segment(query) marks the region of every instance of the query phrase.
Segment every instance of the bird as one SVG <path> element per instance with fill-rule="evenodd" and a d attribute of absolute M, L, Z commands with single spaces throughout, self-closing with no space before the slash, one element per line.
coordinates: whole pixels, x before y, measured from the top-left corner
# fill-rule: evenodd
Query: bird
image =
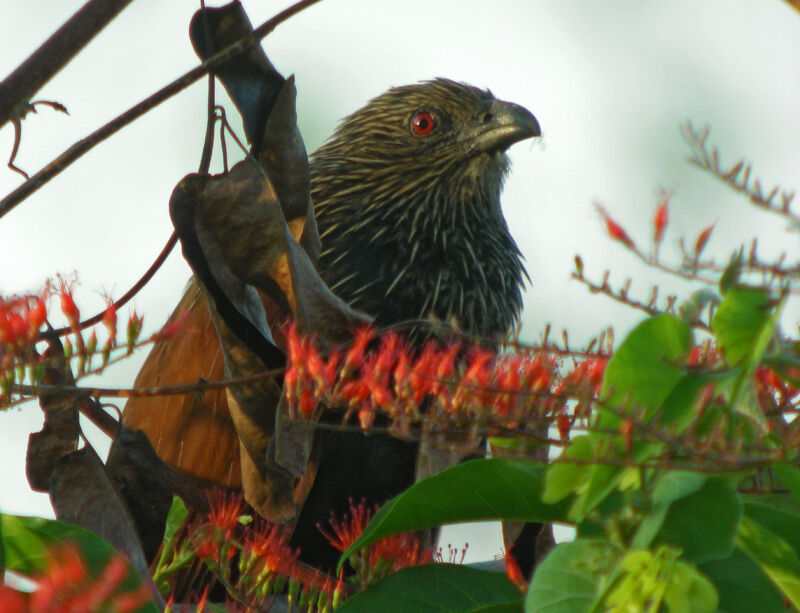
<path fill-rule="evenodd" d="M 496 98 L 491 91 L 441 77 L 405 86 L 393 87 L 342 120 L 332 136 L 310 158 L 311 195 L 322 248 L 316 269 L 329 288 L 348 305 L 373 317 L 377 327 L 424 319 L 455 320 L 463 332 L 499 340 L 520 320 L 523 289 L 528 278 L 521 253 L 503 216 L 500 197 L 510 165 L 506 150 L 516 142 L 542 134 L 536 117 L 522 106 Z M 418 443 L 380 434 L 320 429 L 314 441 L 318 470 L 294 527 L 292 544 L 300 549 L 300 559 L 323 570 L 334 570 L 339 555 L 316 526 L 347 513 L 352 500 L 379 505 L 413 484 Z M 144 430 L 160 457 L 204 486 L 239 487 L 237 439 L 227 412 L 224 391 L 199 395 L 163 399 L 143 398 L 129 400 L 122 421 L 131 428 Z M 155 346 L 135 382 L 136 387 L 168 384 L 171 363 L 183 367 L 181 380 L 222 378 L 222 359 L 202 296 L 195 285 L 185 294 L 172 317 L 184 313 L 186 335 Z M 412 327 L 408 334 L 412 344 L 421 342 L 422 331 Z"/>

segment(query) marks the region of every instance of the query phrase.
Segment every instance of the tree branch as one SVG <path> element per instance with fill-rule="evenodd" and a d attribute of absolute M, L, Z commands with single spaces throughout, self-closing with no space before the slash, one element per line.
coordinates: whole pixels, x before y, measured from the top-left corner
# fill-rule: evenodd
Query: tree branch
<path fill-rule="evenodd" d="M 161 103 L 194 83 L 206 74 L 246 51 L 255 45 L 278 25 L 319 0 L 301 0 L 270 19 L 260 26 L 251 34 L 246 36 L 172 82 L 168 85 L 103 126 L 87 137 L 77 142 L 3 199 L 0 203 L 0 219 L 21 202 L 99 143 Z"/>
<path fill-rule="evenodd" d="M 86 45 L 98 33 L 132 1 L 130 0 L 90 0 L 81 8 L 0 84 L 0 127 L 18 115 L 19 105 L 26 103 Z"/>

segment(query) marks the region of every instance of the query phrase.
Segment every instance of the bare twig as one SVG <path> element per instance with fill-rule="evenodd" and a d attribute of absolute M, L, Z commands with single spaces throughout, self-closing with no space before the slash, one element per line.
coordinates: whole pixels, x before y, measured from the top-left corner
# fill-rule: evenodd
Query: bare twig
<path fill-rule="evenodd" d="M 752 166 L 743 160 L 738 162 L 728 169 L 722 169 L 717 148 L 709 149 L 706 142 L 710 131 L 707 127 L 696 131 L 688 121 L 684 126 L 683 132 L 686 141 L 692 150 L 692 156 L 688 159 L 694 165 L 713 174 L 733 189 L 749 197 L 751 203 L 765 210 L 782 216 L 796 228 L 800 226 L 800 215 L 789 209 L 796 192 L 788 192 L 775 187 L 768 192 L 763 189 L 758 179 L 751 180 Z"/>
<path fill-rule="evenodd" d="M 0 127 L 10 120 L 17 117 L 37 91 L 59 71 L 97 34 L 118 14 L 129 4 L 132 0 L 90 0 L 82 7 L 0 84 Z"/>
<path fill-rule="evenodd" d="M 206 74 L 253 47 L 281 23 L 320 0 L 301 0 L 270 19 L 256 29 L 253 33 L 242 38 L 177 79 L 72 146 L 24 183 L 0 201 L 0 218 L 54 177 L 60 173 L 96 145 L 158 105 L 194 83 Z"/>

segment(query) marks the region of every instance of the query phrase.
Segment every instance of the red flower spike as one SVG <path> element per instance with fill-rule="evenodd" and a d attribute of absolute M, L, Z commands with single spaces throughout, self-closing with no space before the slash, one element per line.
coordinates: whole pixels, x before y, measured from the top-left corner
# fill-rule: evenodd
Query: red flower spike
<path fill-rule="evenodd" d="M 113 300 L 110 297 L 106 296 L 106 308 L 103 314 L 102 322 L 108 332 L 109 340 L 112 345 L 116 344 L 117 330 L 117 314 L 116 307 Z"/>
<path fill-rule="evenodd" d="M 33 303 L 32 307 L 28 303 L 28 337 L 29 341 L 33 341 L 37 336 L 47 317 L 46 300 L 47 296 L 45 291 L 41 296 L 30 298 Z"/>
<path fill-rule="evenodd" d="M 695 259 L 699 258 L 700 255 L 707 243 L 714 228 L 715 224 L 713 224 L 703 230 L 699 235 L 696 242 L 694 251 Z"/>
<path fill-rule="evenodd" d="M 657 245 L 662 242 L 665 230 L 668 224 L 668 199 L 666 197 L 658 207 L 654 216 L 653 224 L 654 226 L 654 241 Z"/>
<path fill-rule="evenodd" d="M 354 340 L 352 345 L 346 353 L 342 370 L 343 376 L 347 376 L 352 370 L 362 362 L 367 346 L 371 340 L 375 337 L 376 331 L 373 327 L 366 326 L 358 329 L 354 335 Z"/>
<path fill-rule="evenodd" d="M 609 217 L 606 218 L 607 231 L 612 238 L 621 242 L 630 249 L 634 248 L 634 244 L 623 228 L 619 224 Z"/>
<path fill-rule="evenodd" d="M 509 579 L 523 592 L 527 590 L 527 584 L 524 579 L 524 577 L 520 568 L 514 557 L 509 550 L 505 552 L 505 563 L 506 573 Z"/>
<path fill-rule="evenodd" d="M 557 416 L 556 423 L 560 438 L 562 442 L 568 441 L 572 425 L 572 420 L 569 414 L 562 410 Z"/>
<path fill-rule="evenodd" d="M 605 209 L 598 205 L 595 206 L 603 218 L 606 224 L 606 229 L 610 237 L 613 239 L 623 243 L 627 247 L 631 249 L 635 249 L 635 245 L 621 225 L 620 225 L 609 216 Z"/>
<path fill-rule="evenodd" d="M 239 519 L 242 513 L 243 499 L 241 494 L 219 492 L 215 492 L 209 497 L 210 509 L 207 518 L 208 523 L 223 531 L 227 540 L 231 539 L 233 535 L 233 530 L 239 523 Z"/>
<path fill-rule="evenodd" d="M 329 520 L 329 524 L 331 532 L 325 530 L 318 526 L 321 533 L 336 550 L 343 552 L 347 550 L 363 532 L 371 517 L 372 512 L 367 509 L 365 501 L 362 500 L 357 506 L 350 500 L 350 512 L 345 514 L 341 520 L 332 514 Z"/>
<path fill-rule="evenodd" d="M 335 384 L 338 372 L 339 372 L 341 361 L 341 353 L 338 349 L 334 349 L 329 355 L 325 363 L 323 376 L 326 386 L 330 388 Z"/>
<path fill-rule="evenodd" d="M 309 419 L 317 405 L 317 404 L 310 389 L 308 387 L 304 387 L 301 392 L 299 400 L 299 410 Z"/>
<path fill-rule="evenodd" d="M 367 431 L 371 427 L 374 422 L 375 418 L 375 411 L 368 405 L 363 405 L 361 409 L 357 413 L 358 418 L 360 427 L 362 430 Z"/>
<path fill-rule="evenodd" d="M 627 454 L 630 456 L 632 452 L 632 442 L 633 422 L 630 418 L 626 418 L 628 419 L 623 420 L 619 427 L 620 433 L 623 437 L 626 449 Z"/>
<path fill-rule="evenodd" d="M 195 555 L 201 559 L 210 559 L 219 562 L 220 558 L 220 545 L 217 539 L 213 534 L 213 530 L 204 529 L 201 534 L 197 536 L 193 546 Z"/>
<path fill-rule="evenodd" d="M 80 313 L 78 308 L 75 303 L 73 298 L 71 285 L 66 282 L 62 279 L 60 279 L 60 294 L 61 292 L 60 304 L 62 312 L 66 317 L 69 324 L 70 328 L 74 329 L 78 327 L 80 322 Z"/>
<path fill-rule="evenodd" d="M 308 339 L 306 358 L 306 368 L 309 375 L 317 386 L 324 389 L 326 387 L 325 376 L 325 363 L 320 354 L 313 339 Z"/>

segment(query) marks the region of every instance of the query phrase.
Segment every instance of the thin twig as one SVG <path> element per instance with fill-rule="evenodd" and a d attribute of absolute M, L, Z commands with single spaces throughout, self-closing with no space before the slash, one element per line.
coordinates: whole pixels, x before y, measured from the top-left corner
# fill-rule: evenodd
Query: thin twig
<path fill-rule="evenodd" d="M 90 0 L 69 19 L 0 84 L 0 127 L 17 117 L 21 108 L 90 41 L 115 17 L 129 4 L 132 0 Z"/>
<path fill-rule="evenodd" d="M 54 177 L 60 173 L 92 148 L 163 102 L 197 81 L 209 72 L 221 66 L 233 58 L 249 50 L 281 23 L 320 0 L 301 0 L 265 22 L 251 34 L 245 36 L 177 79 L 72 146 L 24 183 L 0 201 L 0 218 Z"/>

